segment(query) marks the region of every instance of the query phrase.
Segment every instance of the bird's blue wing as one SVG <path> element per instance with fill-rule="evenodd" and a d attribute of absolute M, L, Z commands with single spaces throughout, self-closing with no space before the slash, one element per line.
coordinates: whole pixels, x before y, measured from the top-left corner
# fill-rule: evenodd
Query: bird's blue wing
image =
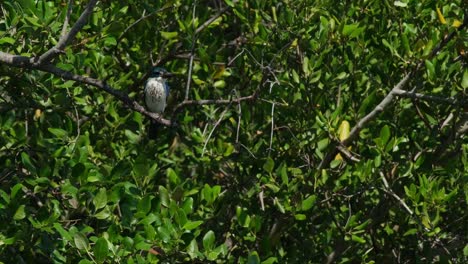
<path fill-rule="evenodd" d="M 170 86 L 166 83 L 168 82 L 164 82 L 164 84 L 166 95 L 166 101 L 169 95 L 170 90 Z"/>

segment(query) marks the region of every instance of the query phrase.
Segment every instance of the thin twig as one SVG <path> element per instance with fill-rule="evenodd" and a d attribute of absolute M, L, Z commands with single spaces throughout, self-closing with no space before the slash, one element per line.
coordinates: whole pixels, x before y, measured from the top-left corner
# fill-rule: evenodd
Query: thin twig
<path fill-rule="evenodd" d="M 404 201 L 403 199 L 402 199 L 395 193 L 393 191 L 390 187 L 385 177 L 381 171 L 380 173 L 380 175 L 385 188 L 384 187 L 384 191 L 394 197 L 402 206 L 408 213 L 411 216 L 415 215 L 414 214 L 414 213 Z"/>
<path fill-rule="evenodd" d="M 142 17 L 141 17 L 134 22 L 125 29 L 120 35 L 117 41 L 118 42 L 120 42 L 124 35 L 132 28 L 137 24 L 146 19 L 154 15 L 167 9 L 172 8 L 172 6 L 167 6 L 165 7 L 164 7 L 154 11 L 147 15 L 145 15 L 145 11 L 143 11 Z"/>
<path fill-rule="evenodd" d="M 188 72 L 186 86 L 184 100 L 185 101 L 189 99 L 189 94 L 191 83 L 193 67 L 194 53 L 196 38 L 196 34 L 195 32 L 192 36 L 192 40 L 190 52 L 189 66 L 189 70 Z M 195 1 L 193 5 L 192 20 L 192 26 L 196 25 L 195 24 L 195 14 L 197 3 L 197 1 Z"/>
<path fill-rule="evenodd" d="M 354 162 L 360 162 L 360 159 L 354 156 L 347 148 L 342 146 L 343 145 L 337 145 L 337 149 L 345 158 Z"/>
<path fill-rule="evenodd" d="M 248 101 L 253 100 L 256 98 L 256 94 L 251 94 L 253 95 L 241 97 L 234 99 L 214 99 L 194 100 L 188 100 L 184 101 L 176 106 L 173 111 L 177 112 L 180 108 L 184 108 L 188 106 L 195 105 L 213 105 L 211 104 L 220 105 L 234 103 L 238 103 L 244 101 Z"/>
<path fill-rule="evenodd" d="M 185 92 L 184 101 L 187 101 L 189 98 L 189 94 L 191 83 L 193 67 L 194 54 L 195 40 L 193 39 L 190 55 L 189 65 L 189 69 L 187 77 L 187 82 Z"/>
<path fill-rule="evenodd" d="M 68 2 L 68 6 L 66 16 L 63 25 L 61 33 L 61 38 L 64 37 L 65 37 L 68 27 L 69 22 L 73 7 L 73 0 L 69 0 Z"/>
<path fill-rule="evenodd" d="M 229 108 L 230 107 L 226 107 L 224 111 L 222 112 L 220 117 L 217 121 L 213 127 L 213 128 L 210 132 L 206 140 L 205 141 L 202 152 L 202 155 L 201 155 L 203 158 L 206 148 L 207 144 L 211 137 L 213 133 L 222 120 L 224 116 L 227 112 Z"/>
<path fill-rule="evenodd" d="M 38 58 L 36 57 L 32 59 L 38 64 L 44 64 L 49 62 L 60 53 L 62 53 L 66 46 L 73 40 L 76 35 L 83 27 L 87 22 L 88 18 L 92 12 L 94 7 L 96 4 L 97 0 L 90 0 L 90 1 L 76 23 L 75 23 L 67 34 L 63 34 L 64 30 L 62 28 L 62 35 L 56 45 L 43 54 Z M 66 19 L 64 23 L 68 23 L 68 19 Z M 68 18 L 68 13 L 67 16 Z"/>
<path fill-rule="evenodd" d="M 274 129 L 274 115 L 275 103 L 272 103 L 271 116 L 271 127 L 270 138 L 270 142 L 268 150 L 269 155 L 270 154 L 272 149 L 272 145 Z"/>
<path fill-rule="evenodd" d="M 238 102 L 238 122 L 236 132 L 236 144 L 240 143 L 239 142 L 240 127 L 242 115 L 242 109 L 241 104 L 242 103 Z"/>

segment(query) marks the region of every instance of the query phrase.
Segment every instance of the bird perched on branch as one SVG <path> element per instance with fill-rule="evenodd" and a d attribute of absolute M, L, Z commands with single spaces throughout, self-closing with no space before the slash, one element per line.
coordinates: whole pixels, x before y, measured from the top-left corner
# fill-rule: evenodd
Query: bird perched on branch
<path fill-rule="evenodd" d="M 145 102 L 147 109 L 151 112 L 160 114 L 164 112 L 166 105 L 167 98 L 169 97 L 169 93 L 170 89 L 167 83 L 167 78 L 174 76 L 169 72 L 163 68 L 157 67 L 152 69 L 152 70 L 145 84 L 144 92 Z M 151 120 L 149 131 L 149 138 L 153 140 L 156 136 L 156 132 L 159 125 L 155 120 Z"/>

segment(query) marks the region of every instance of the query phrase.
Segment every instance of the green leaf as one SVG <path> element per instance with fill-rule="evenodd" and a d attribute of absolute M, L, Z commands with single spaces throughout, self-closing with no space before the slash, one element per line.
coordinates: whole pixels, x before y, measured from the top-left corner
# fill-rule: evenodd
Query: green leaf
<path fill-rule="evenodd" d="M 364 30 L 366 28 L 362 27 L 359 27 L 359 24 L 355 23 L 357 24 L 352 24 L 344 25 L 342 33 L 345 35 L 350 37 L 351 38 L 355 38 L 359 36 Z"/>
<path fill-rule="evenodd" d="M 316 196 L 315 195 L 311 195 L 302 201 L 301 209 L 304 211 L 306 211 L 310 209 L 314 205 L 316 200 Z"/>
<path fill-rule="evenodd" d="M 111 214 L 109 208 L 107 207 L 105 208 L 99 212 L 94 215 L 97 219 L 101 219 L 101 220 L 109 218 Z"/>
<path fill-rule="evenodd" d="M 108 242 L 107 242 L 105 238 L 101 237 L 96 241 L 96 242 L 93 248 L 94 255 L 96 259 L 96 261 L 100 262 L 104 262 L 109 252 Z"/>
<path fill-rule="evenodd" d="M 162 241 L 166 243 L 170 241 L 171 239 L 171 233 L 168 227 L 166 226 L 161 226 L 157 228 L 158 234 L 162 240 Z"/>
<path fill-rule="evenodd" d="M 413 235 L 417 233 L 417 229 L 413 228 L 411 229 L 410 229 L 406 232 L 402 235 L 405 236 Z"/>
<path fill-rule="evenodd" d="M 468 70 L 465 70 L 463 76 L 462 80 L 461 85 L 464 89 L 468 89 Z"/>
<path fill-rule="evenodd" d="M 274 162 L 272 158 L 270 157 L 269 156 L 263 166 L 263 169 L 269 173 L 271 173 L 273 171 L 274 167 Z"/>
<path fill-rule="evenodd" d="M 178 32 L 168 32 L 162 31 L 160 32 L 162 37 L 163 38 L 167 40 L 169 40 L 177 37 L 178 36 Z"/>
<path fill-rule="evenodd" d="M 392 55 L 393 55 L 397 53 L 395 47 L 391 46 L 393 45 L 389 43 L 386 39 L 382 39 L 382 41 L 383 45 L 387 47 L 390 51 Z"/>
<path fill-rule="evenodd" d="M 269 258 L 261 262 L 261 264 L 272 264 L 279 263 L 277 258 L 275 257 L 269 257 Z"/>
<path fill-rule="evenodd" d="M 220 80 L 216 81 L 213 85 L 213 87 L 218 88 L 224 88 L 226 86 L 226 82 L 223 80 Z"/>
<path fill-rule="evenodd" d="M 185 223 L 183 227 L 183 229 L 188 230 L 192 230 L 196 228 L 202 224 L 204 222 L 202 221 L 190 221 L 186 223 Z"/>
<path fill-rule="evenodd" d="M 260 264 L 260 258 L 257 252 L 255 251 L 254 251 L 250 253 L 247 260 L 247 264 Z"/>
<path fill-rule="evenodd" d="M 63 139 L 67 138 L 68 136 L 68 132 L 62 129 L 58 128 L 48 128 L 48 131 L 58 138 Z"/>
<path fill-rule="evenodd" d="M 330 141 L 329 140 L 330 139 L 326 138 L 323 139 L 319 141 L 318 140 L 317 147 L 319 150 L 323 150 L 328 146 Z"/>
<path fill-rule="evenodd" d="M 435 68 L 434 64 L 430 61 L 429 60 L 425 60 L 425 64 L 429 79 L 434 79 L 436 74 L 435 72 Z"/>
<path fill-rule="evenodd" d="M 201 255 L 198 248 L 198 244 L 196 240 L 197 239 L 193 239 L 187 247 L 187 252 L 191 258 L 195 258 Z"/>
<path fill-rule="evenodd" d="M 75 247 L 81 251 L 88 251 L 89 247 L 89 243 L 87 237 L 83 234 L 79 232 L 78 232 L 73 235 L 74 239 Z"/>
<path fill-rule="evenodd" d="M 26 169 L 32 173 L 34 173 L 36 172 L 36 168 L 33 164 L 31 160 L 29 155 L 25 152 L 22 152 L 21 155 L 22 164 L 24 165 Z"/>
<path fill-rule="evenodd" d="M 13 217 L 14 220 L 19 220 L 24 219 L 26 215 L 25 212 L 25 205 L 20 205 L 16 211 Z"/>
<path fill-rule="evenodd" d="M 295 219 L 301 221 L 306 220 L 306 215 L 302 214 L 295 214 L 294 217 L 295 215 Z"/>
<path fill-rule="evenodd" d="M 107 37 L 106 39 L 105 37 L 104 44 L 106 46 L 116 46 L 117 44 L 117 40 L 113 37 Z"/>
<path fill-rule="evenodd" d="M 265 186 L 272 190 L 274 193 L 278 193 L 276 192 L 280 191 L 280 187 L 272 183 L 269 183 L 265 184 Z"/>
<path fill-rule="evenodd" d="M 69 232 L 62 227 L 62 225 L 56 222 L 56 223 L 53 224 L 53 226 L 61 236 L 61 239 L 67 242 L 71 242 L 73 238 Z"/>
<path fill-rule="evenodd" d="M 166 207 L 170 207 L 169 206 L 170 201 L 169 194 L 166 188 L 162 186 L 159 186 L 159 196 L 161 204 L 162 205 Z"/>
<path fill-rule="evenodd" d="M 364 239 L 361 237 L 354 235 L 352 235 L 351 239 L 353 239 L 351 240 L 362 244 L 366 243 L 365 239 Z"/>
<path fill-rule="evenodd" d="M 385 125 L 380 131 L 380 139 L 381 147 L 384 148 L 390 138 L 390 129 L 388 125 Z"/>
<path fill-rule="evenodd" d="M 210 230 L 204 235 L 203 240 L 203 246 L 205 250 L 211 250 L 214 246 L 215 239 L 215 235 L 213 231 L 211 230 Z"/>
<path fill-rule="evenodd" d="M 302 67 L 302 69 L 306 77 L 308 77 L 310 73 L 309 64 L 309 59 L 308 57 L 304 57 Z"/>
<path fill-rule="evenodd" d="M 171 183 L 176 184 L 176 185 L 180 183 L 181 180 L 179 176 L 172 168 L 168 168 L 166 172 L 167 176 Z"/>
<path fill-rule="evenodd" d="M 93 203 L 96 208 L 96 210 L 105 207 L 107 203 L 107 196 L 106 189 L 104 188 L 100 188 L 96 196 L 94 197 L 93 202 Z"/>
<path fill-rule="evenodd" d="M 277 174 L 279 174 L 284 185 L 288 186 L 289 184 L 289 180 L 287 172 L 287 169 L 285 165 L 283 163 L 277 170 Z"/>
<path fill-rule="evenodd" d="M 10 198 L 13 199 L 15 198 L 18 193 L 24 186 L 20 183 L 17 184 L 11 188 Z"/>
<path fill-rule="evenodd" d="M 394 5 L 400 7 L 407 7 L 407 3 L 399 1 L 394 1 Z"/>
<path fill-rule="evenodd" d="M 149 213 L 151 209 L 151 202 L 153 197 L 149 195 L 146 195 L 138 202 L 137 211 L 143 215 L 145 215 Z"/>
<path fill-rule="evenodd" d="M 15 40 L 13 38 L 9 37 L 4 37 L 0 38 L 0 45 L 6 43 L 10 44 L 14 44 L 15 42 Z"/>

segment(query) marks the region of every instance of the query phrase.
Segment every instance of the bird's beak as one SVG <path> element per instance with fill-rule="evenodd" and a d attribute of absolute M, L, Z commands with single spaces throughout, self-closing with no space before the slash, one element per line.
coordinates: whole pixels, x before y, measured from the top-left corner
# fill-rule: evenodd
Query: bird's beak
<path fill-rule="evenodd" d="M 169 72 L 164 72 L 162 75 L 162 77 L 167 78 L 169 78 L 174 77 L 174 74 Z"/>

